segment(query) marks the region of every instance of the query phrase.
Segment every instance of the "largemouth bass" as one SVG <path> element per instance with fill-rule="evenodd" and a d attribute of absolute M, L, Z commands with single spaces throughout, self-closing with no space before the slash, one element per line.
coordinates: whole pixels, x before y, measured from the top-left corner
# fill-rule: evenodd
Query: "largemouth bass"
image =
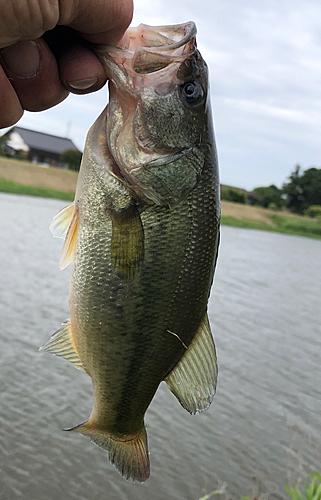
<path fill-rule="evenodd" d="M 160 383 L 164 380 L 183 407 L 193 414 L 208 409 L 215 393 L 217 373 L 215 348 L 207 315 L 207 305 L 218 251 L 220 206 L 218 170 L 209 98 L 207 66 L 196 47 L 196 26 L 190 22 L 181 25 L 155 28 L 144 25 L 128 30 L 121 48 L 99 46 L 96 51 L 104 65 L 109 79 L 109 104 L 89 131 L 78 179 L 74 203 L 65 208 L 54 218 L 51 229 L 55 236 L 66 236 L 59 268 L 72 264 L 70 291 L 70 319 L 40 348 L 69 360 L 76 368 L 84 370 L 92 378 L 94 401 L 92 413 L 85 422 L 69 430 L 81 433 L 109 452 L 109 459 L 127 479 L 142 482 L 149 478 L 149 457 L 144 415 Z"/>

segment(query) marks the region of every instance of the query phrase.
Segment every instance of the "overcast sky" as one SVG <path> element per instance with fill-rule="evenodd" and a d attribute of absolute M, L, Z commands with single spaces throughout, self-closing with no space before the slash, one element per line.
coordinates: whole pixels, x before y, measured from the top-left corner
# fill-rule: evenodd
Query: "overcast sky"
<path fill-rule="evenodd" d="M 243 0 L 152 0 L 136 0 L 133 27 L 142 22 L 151 25 L 175 24 L 191 20 L 196 22 L 198 30 L 198 46 L 210 69 L 211 96 L 222 183 L 249 189 L 274 183 L 280 187 L 298 162 L 303 168 L 321 165 L 321 0 Z M 83 149 L 87 130 L 107 103 L 107 92 L 105 88 L 98 92 L 87 96 L 72 96 L 55 108 L 41 113 L 25 113 L 18 125 L 58 135 L 66 135 L 69 129 L 69 136 L 79 148 Z"/>

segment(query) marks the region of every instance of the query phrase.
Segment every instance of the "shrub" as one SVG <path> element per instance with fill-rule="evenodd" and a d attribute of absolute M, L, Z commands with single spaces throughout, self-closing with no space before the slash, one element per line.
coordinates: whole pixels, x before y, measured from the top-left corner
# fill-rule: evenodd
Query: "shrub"
<path fill-rule="evenodd" d="M 313 218 L 316 217 L 321 217 L 321 205 L 310 205 L 304 212 L 304 214 L 308 216 Z"/>
<path fill-rule="evenodd" d="M 71 149 L 64 152 L 60 155 L 60 161 L 63 163 L 67 163 L 69 168 L 69 169 L 77 171 L 79 171 L 82 155 L 81 151 Z"/>
<path fill-rule="evenodd" d="M 221 193 L 221 199 L 229 201 L 244 204 L 246 203 L 246 195 L 241 189 L 233 188 L 222 188 Z"/>
<path fill-rule="evenodd" d="M 268 209 L 276 211 L 280 210 L 279 209 L 279 208 L 275 202 L 270 202 L 268 206 Z"/>

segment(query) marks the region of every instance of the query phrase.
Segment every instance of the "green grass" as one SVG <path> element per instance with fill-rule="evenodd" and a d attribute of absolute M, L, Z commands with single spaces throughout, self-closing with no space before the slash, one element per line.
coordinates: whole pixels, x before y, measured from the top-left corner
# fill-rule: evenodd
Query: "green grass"
<path fill-rule="evenodd" d="M 286 484 L 285 487 L 286 492 L 289 494 L 289 500 L 321 500 L 321 475 L 318 471 L 314 471 L 306 477 L 300 479 L 295 483 L 293 488 Z M 219 494 L 223 495 L 225 492 L 225 483 L 221 490 L 216 490 L 206 495 L 198 500 L 207 500 L 214 496 Z M 253 495 L 244 496 L 239 500 L 257 500 L 261 498 L 265 498 L 270 495 L 257 493 Z M 226 498 L 225 494 L 223 498 Z"/>
<path fill-rule="evenodd" d="M 275 225 L 274 227 L 255 220 L 245 219 L 241 220 L 228 216 L 221 216 L 221 224 L 236 227 L 262 230 L 302 236 L 321 239 L 321 220 L 304 217 L 292 218 L 283 215 L 271 215 L 270 217 Z"/>
<path fill-rule="evenodd" d="M 46 197 L 60 199 L 71 201 L 74 199 L 74 193 L 70 193 L 56 190 L 49 188 L 45 188 L 33 186 L 23 185 L 14 182 L 9 180 L 0 179 L 0 191 L 3 192 L 24 195 L 37 196 L 42 197 Z"/>
<path fill-rule="evenodd" d="M 282 215 L 272 215 L 271 219 L 277 226 L 280 231 L 285 233 L 294 234 L 299 234 L 303 236 L 308 236 L 317 238 L 321 238 L 321 220 L 317 218 L 300 217 L 294 218 L 288 218 Z"/>
<path fill-rule="evenodd" d="M 277 229 L 276 228 L 263 223 L 262 222 L 249 219 L 244 219 L 240 220 L 230 216 L 226 216 L 222 215 L 221 218 L 221 222 L 223 225 L 227 225 L 235 227 L 265 230 L 274 231 Z"/>
<path fill-rule="evenodd" d="M 292 500 L 321 500 L 321 474 L 316 471 L 312 471 L 314 472 L 305 478 L 305 483 L 308 478 L 313 480 L 307 485 L 303 483 L 303 489 L 299 482 L 295 484 L 293 489 L 286 485 L 285 486 L 286 491 L 288 492 Z"/>

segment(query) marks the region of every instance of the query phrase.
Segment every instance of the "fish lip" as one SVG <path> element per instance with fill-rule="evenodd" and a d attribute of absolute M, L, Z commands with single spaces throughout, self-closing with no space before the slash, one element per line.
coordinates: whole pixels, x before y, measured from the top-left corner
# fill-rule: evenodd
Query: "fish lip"
<path fill-rule="evenodd" d="M 140 29 L 146 28 L 147 30 L 162 33 L 176 32 L 180 30 L 185 31 L 185 35 L 179 40 L 170 44 L 155 46 L 137 46 L 138 49 L 144 48 L 146 50 L 151 50 L 154 52 L 168 51 L 175 50 L 185 45 L 195 37 L 197 33 L 196 24 L 192 21 L 170 26 L 162 25 L 164 26 L 150 26 L 142 23 L 136 27 L 128 29 L 122 39 L 124 42 L 123 46 L 117 47 L 101 44 L 94 47 L 94 51 L 98 54 L 109 52 L 121 54 L 129 56 L 133 56 L 137 49 L 130 49 L 130 44 L 128 41 L 134 33 Z"/>
<path fill-rule="evenodd" d="M 197 32 L 196 24 L 192 21 L 188 22 L 169 26 L 164 25 L 151 27 L 145 24 L 141 24 L 136 28 L 129 28 L 129 36 L 132 29 L 133 33 L 134 31 L 140 28 L 145 27 L 159 33 L 165 33 L 176 32 L 180 30 L 185 31 L 185 36 L 180 40 L 169 45 L 151 46 L 138 47 L 139 49 L 143 48 L 146 50 L 150 50 L 153 52 L 158 52 L 171 50 L 175 50 L 181 47 L 186 45 L 192 38 L 196 36 Z"/>

